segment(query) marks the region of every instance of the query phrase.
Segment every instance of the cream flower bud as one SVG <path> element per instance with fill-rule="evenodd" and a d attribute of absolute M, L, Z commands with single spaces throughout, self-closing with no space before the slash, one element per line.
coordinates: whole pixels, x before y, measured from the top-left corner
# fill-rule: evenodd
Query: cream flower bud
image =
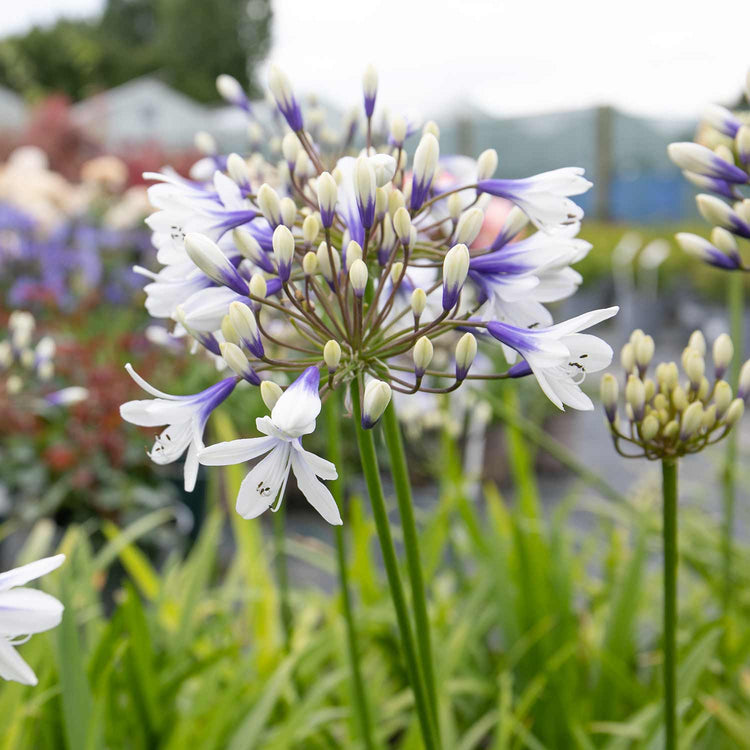
<path fill-rule="evenodd" d="M 294 226 L 297 214 L 297 207 L 293 199 L 289 197 L 283 197 L 280 202 L 280 207 L 282 222 L 286 227 L 291 228 Z"/>
<path fill-rule="evenodd" d="M 234 266 L 217 244 L 205 235 L 194 233 L 188 233 L 185 237 L 185 250 L 192 261 L 204 274 L 219 284 L 230 288 L 239 294 L 245 294 L 247 289 L 247 283 L 239 274 Z"/>
<path fill-rule="evenodd" d="M 388 204 L 388 194 L 385 188 L 377 186 L 375 194 L 375 209 L 376 217 L 379 219 L 383 218 L 387 210 Z"/>
<path fill-rule="evenodd" d="M 457 222 L 463 211 L 463 202 L 460 193 L 453 193 L 448 197 L 447 204 L 447 208 L 449 215 L 452 220 Z"/>
<path fill-rule="evenodd" d="M 217 153 L 217 145 L 215 139 L 211 134 L 205 131 L 197 131 L 194 136 L 194 144 L 197 150 L 206 155 L 213 155 Z"/>
<path fill-rule="evenodd" d="M 247 230 L 243 228 L 238 228 L 232 231 L 232 238 L 235 245 L 243 257 L 251 261 L 256 265 L 263 265 L 267 263 L 267 255 L 253 235 Z"/>
<path fill-rule="evenodd" d="M 680 428 L 678 422 L 675 420 L 670 420 L 665 426 L 663 430 L 663 436 L 667 439 L 672 439 L 677 436 Z"/>
<path fill-rule="evenodd" d="M 416 320 L 420 318 L 426 306 L 427 298 L 425 291 L 421 288 L 415 288 L 412 293 L 411 298 L 411 306 L 413 314 Z"/>
<path fill-rule="evenodd" d="M 296 133 L 292 132 L 288 132 L 282 140 L 281 149 L 284 157 L 290 169 L 294 169 L 298 153 L 300 152 L 301 146 L 299 139 Z"/>
<path fill-rule="evenodd" d="M 705 356 L 707 348 L 705 338 L 703 334 L 700 330 L 695 330 L 691 335 L 688 342 L 688 347 L 693 349 L 698 352 L 701 356 Z"/>
<path fill-rule="evenodd" d="M 369 159 L 365 157 L 360 157 L 355 161 L 354 174 L 354 182 L 358 205 L 363 226 L 367 229 L 373 225 L 375 216 L 375 203 L 376 181 L 375 171 Z"/>
<path fill-rule="evenodd" d="M 327 243 L 324 241 L 320 243 L 316 254 L 318 265 L 320 272 L 326 280 L 332 283 L 335 277 L 339 275 L 341 267 L 341 260 L 340 255 L 335 248 L 330 248 L 330 255 Z M 331 264 L 331 257 L 333 260 L 333 268 Z"/>
<path fill-rule="evenodd" d="M 264 357 L 264 350 L 255 314 L 248 305 L 238 301 L 233 301 L 229 307 L 229 316 L 233 327 L 243 344 L 255 357 L 260 358 Z"/>
<path fill-rule="evenodd" d="M 640 434 L 644 442 L 650 442 L 658 433 L 660 425 L 658 418 L 654 414 L 650 414 L 645 417 L 640 426 Z"/>
<path fill-rule="evenodd" d="M 403 192 L 400 190 L 396 189 L 391 191 L 388 197 L 388 212 L 394 217 L 398 209 L 405 206 L 405 198 Z"/>
<path fill-rule="evenodd" d="M 302 148 L 298 151 L 294 166 L 294 171 L 297 175 L 302 176 L 308 175 L 310 173 L 311 165 L 310 159 L 306 151 Z"/>
<path fill-rule="evenodd" d="M 644 383 L 646 401 L 648 402 L 654 397 L 655 393 L 655 384 L 653 380 L 648 378 L 643 381 Z"/>
<path fill-rule="evenodd" d="M 672 390 L 671 397 L 672 403 L 675 409 L 680 412 L 684 411 L 688 405 L 687 395 L 682 387 L 678 385 Z"/>
<path fill-rule="evenodd" d="M 640 371 L 644 372 L 650 363 L 653 357 L 655 349 L 654 339 L 649 335 L 645 335 L 640 338 L 635 346 L 635 359 Z"/>
<path fill-rule="evenodd" d="M 714 385 L 713 399 L 717 409 L 717 417 L 720 418 L 724 415 L 732 399 L 732 389 L 728 382 L 720 380 Z"/>
<path fill-rule="evenodd" d="M 733 234 L 723 227 L 714 227 L 711 232 L 711 242 L 715 247 L 724 252 L 731 255 L 737 253 L 738 249 L 737 241 Z"/>
<path fill-rule="evenodd" d="M 311 251 L 308 251 L 303 258 L 302 265 L 304 274 L 307 276 L 312 276 L 318 271 L 318 261 L 316 253 Z"/>
<path fill-rule="evenodd" d="M 256 385 L 260 382 L 257 374 L 252 368 L 248 359 L 240 347 L 233 343 L 229 342 L 222 342 L 219 344 L 222 357 L 231 370 L 244 379 Z"/>
<path fill-rule="evenodd" d="M 714 148 L 714 152 L 716 155 L 718 157 L 729 164 L 734 165 L 735 161 L 733 151 L 724 144 L 720 144 Z"/>
<path fill-rule="evenodd" d="M 265 380 L 261 382 L 260 389 L 261 398 L 268 409 L 272 411 L 277 402 L 284 392 L 279 385 L 273 381 L 269 380 Z"/>
<path fill-rule="evenodd" d="M 325 344 L 323 352 L 323 359 L 328 369 L 329 373 L 333 373 L 339 366 L 342 354 L 341 345 L 335 340 L 331 339 Z"/>
<path fill-rule="evenodd" d="M 257 196 L 257 202 L 261 212 L 270 225 L 274 228 L 281 224 L 281 213 L 280 200 L 276 191 L 265 182 L 258 191 Z"/>
<path fill-rule="evenodd" d="M 738 396 L 744 400 L 747 400 L 748 395 L 750 395 L 750 359 L 743 364 L 740 370 L 738 392 Z"/>
<path fill-rule="evenodd" d="M 705 362 L 703 356 L 693 349 L 687 349 L 688 353 L 683 359 L 683 366 L 693 388 L 698 388 L 705 372 Z"/>
<path fill-rule="evenodd" d="M 467 331 L 459 340 L 456 346 L 455 354 L 456 368 L 456 379 L 461 381 L 465 379 L 476 356 L 477 352 L 477 344 L 476 337 L 471 333 Z"/>
<path fill-rule="evenodd" d="M 390 277 L 393 284 L 398 284 L 400 280 L 404 267 L 403 263 L 399 261 L 392 263 Z"/>
<path fill-rule="evenodd" d="M 635 375 L 631 374 L 628 378 L 625 391 L 625 398 L 628 404 L 632 407 L 635 418 L 638 420 L 642 419 L 646 397 L 645 388 L 643 381 Z"/>
<path fill-rule="evenodd" d="M 390 133 L 392 141 L 398 146 L 403 145 L 407 131 L 407 123 L 404 117 L 400 116 L 396 116 L 391 119 L 390 126 Z"/>
<path fill-rule="evenodd" d="M 277 263 L 278 270 L 278 274 L 282 281 L 288 280 L 291 273 L 291 268 L 295 250 L 295 241 L 291 231 L 287 226 L 280 224 L 274 231 L 272 238 L 273 253 Z"/>
<path fill-rule="evenodd" d="M 440 135 L 440 131 L 439 127 L 435 121 L 429 119 L 424 125 L 422 131 L 423 135 L 427 134 L 432 135 L 435 139 L 439 139 Z"/>
<path fill-rule="evenodd" d="M 411 210 L 419 209 L 424 202 L 432 182 L 439 158 L 439 145 L 436 136 L 430 133 L 425 133 L 422 137 L 414 155 L 413 168 L 412 190 L 410 200 Z"/>
<path fill-rule="evenodd" d="M 617 409 L 619 390 L 617 379 L 612 374 L 608 373 L 602 376 L 600 387 L 600 396 L 609 422 L 613 424 Z"/>
<path fill-rule="evenodd" d="M 227 158 L 227 171 L 231 179 L 239 186 L 246 189 L 250 187 L 250 173 L 247 162 L 238 153 L 231 153 Z"/>
<path fill-rule="evenodd" d="M 478 208 L 472 208 L 462 214 L 459 219 L 456 230 L 456 241 L 464 244 L 468 247 L 473 243 L 481 230 L 484 219 L 484 214 L 482 210 Z"/>
<path fill-rule="evenodd" d="M 349 279 L 355 296 L 359 297 L 363 297 L 367 284 L 369 276 L 367 267 L 363 260 L 357 258 L 351 265 L 349 272 Z"/>
<path fill-rule="evenodd" d="M 681 422 L 680 439 L 685 440 L 691 437 L 697 432 L 701 425 L 703 417 L 703 406 L 699 401 L 695 401 L 688 406 L 683 412 Z"/>
<path fill-rule="evenodd" d="M 240 338 L 231 322 L 230 316 L 228 314 L 223 317 L 221 324 L 221 333 L 226 341 L 239 346 L 241 342 Z"/>
<path fill-rule="evenodd" d="M 632 343 L 628 342 L 622 348 L 620 356 L 621 364 L 626 373 L 631 373 L 635 367 L 635 350 Z"/>
<path fill-rule="evenodd" d="M 317 238 L 320 230 L 320 223 L 316 214 L 311 214 L 304 219 L 302 227 L 303 239 L 305 246 L 309 248 Z"/>
<path fill-rule="evenodd" d="M 485 180 L 491 178 L 497 169 L 498 161 L 498 156 L 496 150 L 491 148 L 484 151 L 480 154 L 477 160 L 477 180 Z"/>
<path fill-rule="evenodd" d="M 746 166 L 750 163 L 750 125 L 745 124 L 740 126 L 735 137 L 735 144 L 740 161 Z"/>
<path fill-rule="evenodd" d="M 467 276 L 469 268 L 470 258 L 469 250 L 465 244 L 460 243 L 453 246 L 445 256 L 443 264 L 443 309 L 447 311 L 452 309 L 458 302 L 459 295 Z"/>
<path fill-rule="evenodd" d="M 704 410 L 701 424 L 702 428 L 708 431 L 712 429 L 716 423 L 717 419 L 717 408 L 714 403 Z"/>
<path fill-rule="evenodd" d="M 356 241 L 352 240 L 348 243 L 346 250 L 346 264 L 347 270 L 350 270 L 353 263 L 357 260 L 361 260 L 363 257 L 363 252 L 361 246 Z"/>
<path fill-rule="evenodd" d="M 417 378 L 421 378 L 432 360 L 434 353 L 433 344 L 427 336 L 423 336 L 418 339 L 413 348 L 412 355 L 415 367 L 415 373 Z"/>
<path fill-rule="evenodd" d="M 252 275 L 249 284 L 249 291 L 252 296 L 262 299 L 266 298 L 267 290 L 267 285 L 264 277 L 260 274 L 257 273 Z"/>
<path fill-rule="evenodd" d="M 721 333 L 714 342 L 712 350 L 713 359 L 715 370 L 715 378 L 722 379 L 730 363 L 734 353 L 734 348 L 731 338 L 725 333 Z"/>
<path fill-rule="evenodd" d="M 324 172 L 318 177 L 316 185 L 318 199 L 318 203 L 320 210 L 321 220 L 324 227 L 329 227 L 333 224 L 338 193 L 338 186 L 333 176 L 328 172 Z"/>
<path fill-rule="evenodd" d="M 734 426 L 742 417 L 744 413 L 744 401 L 740 398 L 736 398 L 731 403 L 726 413 L 725 422 L 728 427 Z"/>
<path fill-rule="evenodd" d="M 361 424 L 364 429 L 370 429 L 374 427 L 381 418 L 391 399 L 392 390 L 389 384 L 379 380 L 371 380 L 365 387 L 362 403 L 362 413 Z"/>
<path fill-rule="evenodd" d="M 216 80 L 216 87 L 219 94 L 225 101 L 232 103 L 236 103 L 244 101 L 246 97 L 244 90 L 238 80 L 232 76 L 227 74 L 220 74 Z"/>
<path fill-rule="evenodd" d="M 373 65 L 368 65 L 363 76 L 363 87 L 365 102 L 365 111 L 368 118 L 372 116 L 374 108 L 378 85 L 378 75 L 376 70 Z"/>
<path fill-rule="evenodd" d="M 409 213 L 405 207 L 401 205 L 395 212 L 393 216 L 393 227 L 397 236 L 403 245 L 408 244 L 412 227 L 411 220 Z"/>

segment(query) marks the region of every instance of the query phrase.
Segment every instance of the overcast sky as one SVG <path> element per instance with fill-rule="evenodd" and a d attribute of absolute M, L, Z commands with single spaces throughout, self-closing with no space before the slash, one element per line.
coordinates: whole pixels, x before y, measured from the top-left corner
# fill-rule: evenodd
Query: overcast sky
<path fill-rule="evenodd" d="M 740 90 L 750 62 L 750 4 L 745 0 L 698 2 L 691 0 L 630 0 L 616 3 L 601 0 L 382 0 L 274 0 L 274 42 L 270 58 L 286 71 L 299 91 L 314 91 L 342 105 L 358 102 L 361 71 L 371 61 L 380 72 L 380 100 L 394 110 L 438 117 L 463 106 L 476 106 L 501 115 L 570 109 L 597 103 L 611 103 L 632 112 L 670 117 L 696 115 L 707 101 L 731 101 Z M 19 31 L 34 23 L 48 23 L 60 15 L 81 16 L 99 11 L 104 0 L 1 0 L 0 5 L 0 33 Z"/>

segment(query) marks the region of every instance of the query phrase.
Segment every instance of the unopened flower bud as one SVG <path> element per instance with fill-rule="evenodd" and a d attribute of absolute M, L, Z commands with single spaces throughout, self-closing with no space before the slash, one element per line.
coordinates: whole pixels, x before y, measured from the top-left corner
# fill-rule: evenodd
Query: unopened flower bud
<path fill-rule="evenodd" d="M 285 118 L 289 126 L 293 131 L 298 132 L 303 131 L 303 121 L 301 112 L 295 97 L 288 77 L 277 66 L 272 65 L 269 72 L 268 81 L 268 86 L 275 100 L 279 110 Z"/>
<path fill-rule="evenodd" d="M 432 360 L 434 353 L 433 344 L 427 336 L 423 336 L 418 339 L 413 348 L 412 354 L 415 367 L 415 374 L 417 378 L 421 378 Z"/>
<path fill-rule="evenodd" d="M 456 241 L 464 244 L 468 247 L 473 243 L 481 230 L 484 219 L 484 214 L 482 210 L 478 208 L 472 208 L 462 214 L 459 219 L 456 230 Z"/>
<path fill-rule="evenodd" d="M 622 348 L 620 356 L 621 365 L 627 374 L 631 373 L 635 368 L 635 350 L 632 343 L 628 342 Z"/>
<path fill-rule="evenodd" d="M 703 406 L 699 401 L 695 401 L 688 406 L 682 414 L 680 436 L 680 440 L 687 440 L 695 434 L 701 426 L 703 415 Z"/>
<path fill-rule="evenodd" d="M 239 154 L 233 153 L 227 157 L 227 171 L 231 179 L 241 188 L 248 190 L 250 186 L 250 173 L 247 162 Z"/>
<path fill-rule="evenodd" d="M 712 429 L 715 425 L 717 420 L 717 409 L 714 403 L 704 410 L 702 420 L 702 428 L 708 431 Z"/>
<path fill-rule="evenodd" d="M 233 343 L 229 342 L 223 342 L 219 345 L 222 357 L 231 370 L 244 379 L 254 385 L 259 385 L 261 381 L 257 374 L 253 369 L 248 359 L 240 347 Z"/>
<path fill-rule="evenodd" d="M 744 401 L 740 398 L 735 398 L 731 403 L 726 413 L 725 422 L 727 427 L 731 427 L 738 423 L 744 414 Z"/>
<path fill-rule="evenodd" d="M 688 405 L 687 395 L 682 387 L 678 385 L 672 390 L 671 397 L 672 403 L 675 409 L 680 412 L 684 411 Z"/>
<path fill-rule="evenodd" d="M 658 433 L 660 425 L 658 418 L 654 414 L 650 414 L 645 417 L 640 426 L 640 434 L 644 442 L 650 442 Z"/>
<path fill-rule="evenodd" d="M 367 267 L 363 260 L 357 258 L 351 265 L 349 271 L 349 279 L 355 296 L 360 298 L 364 296 L 369 276 Z"/>
<path fill-rule="evenodd" d="M 651 401 L 654 396 L 655 392 L 655 384 L 653 380 L 649 378 L 644 380 L 645 396 L 647 402 Z"/>
<path fill-rule="evenodd" d="M 321 221 L 324 227 L 328 227 L 332 226 L 335 216 L 335 209 L 338 193 L 338 187 L 334 178 L 329 172 L 323 172 L 318 178 L 316 183 L 319 209 L 320 209 Z"/>
<path fill-rule="evenodd" d="M 642 380 L 635 375 L 631 374 L 628 378 L 625 391 L 625 398 L 628 404 L 632 407 L 635 418 L 639 420 L 643 418 L 644 407 L 645 403 L 645 387 Z"/>
<path fill-rule="evenodd" d="M 331 338 L 324 347 L 323 354 L 324 361 L 328 369 L 329 373 L 333 373 L 338 368 L 342 354 L 341 345 L 336 341 Z"/>
<path fill-rule="evenodd" d="M 415 288 L 412 293 L 411 298 L 411 306 L 415 320 L 419 320 L 426 306 L 427 298 L 425 291 L 421 288 Z"/>
<path fill-rule="evenodd" d="M 277 263 L 279 277 L 283 281 L 287 281 L 290 277 L 295 248 L 295 240 L 289 228 L 281 223 L 274 231 L 272 238 L 272 243 L 274 255 Z"/>
<path fill-rule="evenodd" d="M 433 136 L 434 138 L 439 139 L 440 135 L 440 131 L 439 127 L 436 122 L 432 120 L 428 120 L 423 126 L 422 131 L 423 135 L 429 134 Z"/>
<path fill-rule="evenodd" d="M 391 216 L 394 217 L 399 208 L 404 207 L 406 202 L 404 194 L 401 190 L 395 189 L 390 192 L 388 199 L 388 211 Z"/>
<path fill-rule="evenodd" d="M 726 333 L 722 333 L 714 342 L 712 351 L 715 370 L 715 378 L 722 379 L 730 363 L 734 353 L 733 343 L 731 339 Z"/>
<path fill-rule="evenodd" d="M 619 390 L 617 380 L 612 374 L 608 373 L 601 378 L 600 391 L 601 399 L 609 422 L 613 424 L 617 409 L 617 405 Z"/>
<path fill-rule="evenodd" d="M 361 246 L 355 240 L 351 240 L 347 246 L 345 258 L 347 270 L 350 270 L 353 263 L 357 260 L 361 260 L 363 257 L 363 252 Z"/>
<path fill-rule="evenodd" d="M 249 260 L 254 264 L 261 267 L 265 270 L 272 271 L 273 267 L 269 260 L 267 255 L 253 235 L 247 230 L 243 228 L 238 228 L 232 231 L 232 238 L 241 255 Z"/>
<path fill-rule="evenodd" d="M 653 338 L 649 335 L 645 335 L 640 338 L 635 346 L 635 356 L 636 362 L 641 373 L 645 372 L 652 359 L 654 354 L 655 346 Z"/>
<path fill-rule="evenodd" d="M 320 228 L 320 223 L 316 214 L 311 214 L 304 219 L 302 227 L 303 239 L 305 247 L 309 248 L 317 238 Z"/>
<path fill-rule="evenodd" d="M 375 217 L 375 204 L 376 178 L 374 169 L 368 158 L 364 157 L 360 157 L 355 161 L 354 176 L 354 181 L 358 207 L 362 224 L 365 229 L 369 229 L 373 225 Z"/>
<path fill-rule="evenodd" d="M 229 316 L 233 327 L 243 344 L 255 357 L 260 358 L 264 357 L 264 350 L 255 314 L 248 305 L 238 301 L 233 301 L 229 307 Z"/>
<path fill-rule="evenodd" d="M 247 290 L 247 283 L 239 274 L 234 266 L 217 244 L 203 234 L 190 233 L 185 236 L 185 249 L 190 258 L 200 270 L 217 283 L 228 287 L 239 294 L 245 294 Z"/>
<path fill-rule="evenodd" d="M 412 210 L 418 210 L 424 202 L 430 188 L 438 162 L 439 154 L 439 145 L 436 135 L 429 133 L 424 133 L 415 152 L 413 167 L 413 175 L 411 191 L 410 206 Z"/>
<path fill-rule="evenodd" d="M 689 348 L 686 355 L 683 359 L 683 366 L 693 388 L 697 390 L 704 375 L 705 371 L 705 362 L 703 356 L 696 351 Z"/>
<path fill-rule="evenodd" d="M 259 189 L 257 195 L 257 202 L 263 216 L 268 221 L 272 228 L 276 228 L 282 222 L 280 200 L 276 191 L 269 184 L 265 183 Z"/>
<path fill-rule="evenodd" d="M 248 286 L 250 294 L 256 298 L 265 299 L 267 292 L 267 285 L 264 277 L 260 274 L 256 273 L 251 278 Z"/>
<path fill-rule="evenodd" d="M 467 331 L 458 341 L 455 352 L 456 370 L 456 379 L 460 381 L 465 379 L 476 356 L 477 352 L 477 344 L 476 337 L 471 333 Z"/>
<path fill-rule="evenodd" d="M 235 329 L 231 322 L 230 316 L 228 314 L 223 317 L 221 324 L 221 331 L 225 341 L 232 343 L 239 346 L 241 344 L 241 340 Z"/>
<path fill-rule="evenodd" d="M 194 144 L 197 150 L 203 154 L 209 156 L 216 154 L 218 149 L 214 137 L 209 133 L 205 131 L 197 131 L 194 136 Z"/>
<path fill-rule="evenodd" d="M 393 263 L 391 267 L 390 276 L 391 280 L 394 285 L 399 283 L 404 269 L 403 263 L 399 261 Z"/>
<path fill-rule="evenodd" d="M 393 227 L 397 236 L 402 244 L 404 245 L 408 244 L 412 227 L 411 220 L 409 213 L 405 207 L 402 206 L 398 208 L 393 216 Z"/>
<path fill-rule="evenodd" d="M 294 226 L 297 214 L 297 207 L 293 199 L 289 197 L 283 197 L 280 202 L 280 207 L 282 223 L 287 227 L 291 228 Z"/>
<path fill-rule="evenodd" d="M 735 255 L 738 251 L 738 247 L 737 242 L 733 234 L 723 227 L 714 227 L 711 233 L 711 243 L 720 250 L 729 255 Z"/>
<path fill-rule="evenodd" d="M 319 246 L 316 254 L 319 271 L 329 283 L 333 283 L 335 277 L 338 277 L 341 267 L 341 260 L 339 252 L 334 248 L 329 248 L 324 240 Z M 331 263 L 331 258 L 333 261 L 333 267 Z"/>
<path fill-rule="evenodd" d="M 268 409 L 272 411 L 277 402 L 283 393 L 283 391 L 279 385 L 273 381 L 269 380 L 265 380 L 261 382 L 260 389 L 261 398 Z"/>
<path fill-rule="evenodd" d="M 307 276 L 313 276 L 317 272 L 318 266 L 318 262 L 316 252 L 308 251 L 303 258 L 302 265 L 304 274 Z"/>
<path fill-rule="evenodd" d="M 295 166 L 297 157 L 301 149 L 299 138 L 295 132 L 288 132 L 282 140 L 282 153 L 286 161 L 290 171 L 295 171 Z"/>
<path fill-rule="evenodd" d="M 697 351 L 701 356 L 705 356 L 707 348 L 705 338 L 703 334 L 700 330 L 695 330 L 691 335 L 688 342 L 688 347 Z"/>
<path fill-rule="evenodd" d="M 390 133 L 391 139 L 396 146 L 402 146 L 406 137 L 407 131 L 407 123 L 404 117 L 400 116 L 396 116 L 391 119 L 390 126 Z"/>
<path fill-rule="evenodd" d="M 663 430 L 663 437 L 669 440 L 677 436 L 680 428 L 678 422 L 675 420 L 670 420 L 665 426 Z"/>
<path fill-rule="evenodd" d="M 452 247 L 445 256 L 443 266 L 443 293 L 442 302 L 444 311 L 449 311 L 457 304 L 460 293 L 468 273 L 470 260 L 470 255 L 466 244 L 457 244 Z"/>
<path fill-rule="evenodd" d="M 747 400 L 750 393 L 750 359 L 743 364 L 739 376 L 738 396 L 744 400 Z"/>
<path fill-rule="evenodd" d="M 363 397 L 361 425 L 365 429 L 370 429 L 375 426 L 382 416 L 390 401 L 392 392 L 389 384 L 379 380 L 371 380 L 365 388 Z"/>
<path fill-rule="evenodd" d="M 447 207 L 450 218 L 457 223 L 463 211 L 463 202 L 460 193 L 452 193 L 448 198 L 447 203 Z"/>
<path fill-rule="evenodd" d="M 477 178 L 479 181 L 487 179 L 490 179 L 497 169 L 498 161 L 498 156 L 495 149 L 487 149 L 480 154 L 477 160 Z"/>
<path fill-rule="evenodd" d="M 249 111 L 250 107 L 247 97 L 242 86 L 237 79 L 230 75 L 226 74 L 220 74 L 216 80 L 216 87 L 219 94 L 228 103 L 233 104 Z"/>
<path fill-rule="evenodd" d="M 717 417 L 721 418 L 728 408 L 733 396 L 731 387 L 729 383 L 723 380 L 719 380 L 714 386 L 713 399 L 717 409 Z"/>
<path fill-rule="evenodd" d="M 378 77 L 376 69 L 372 65 L 368 65 L 363 76 L 364 107 L 367 118 L 371 118 L 374 110 L 377 93 L 378 83 Z"/>

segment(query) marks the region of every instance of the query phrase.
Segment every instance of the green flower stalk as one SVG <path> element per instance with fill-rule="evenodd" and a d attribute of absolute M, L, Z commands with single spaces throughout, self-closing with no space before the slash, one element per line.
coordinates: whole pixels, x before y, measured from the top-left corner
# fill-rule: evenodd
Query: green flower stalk
<path fill-rule="evenodd" d="M 700 331 L 694 331 L 680 358 L 684 376 L 681 380 L 677 362 L 659 362 L 650 378 L 649 371 L 655 348 L 653 338 L 636 329 L 621 351 L 621 363 L 625 372 L 625 419 L 621 418 L 618 407 L 619 384 L 615 376 L 607 372 L 601 379 L 601 397 L 617 453 L 627 458 L 645 458 L 662 462 L 663 527 L 663 580 L 664 602 L 663 618 L 665 750 L 677 750 L 676 684 L 677 578 L 678 543 L 677 535 L 678 465 L 680 457 L 696 453 L 728 436 L 742 417 L 750 383 L 750 361 L 741 368 L 745 381 L 734 399 L 731 386 L 723 378 L 733 358 L 734 347 L 729 336 L 723 333 L 715 341 L 712 348 L 713 382 L 706 375 L 706 340 Z"/>

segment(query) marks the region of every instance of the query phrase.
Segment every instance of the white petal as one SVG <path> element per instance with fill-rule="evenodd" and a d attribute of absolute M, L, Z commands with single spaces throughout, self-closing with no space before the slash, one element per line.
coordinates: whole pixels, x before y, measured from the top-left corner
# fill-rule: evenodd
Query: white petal
<path fill-rule="evenodd" d="M 558 336 L 576 333 L 599 323 L 616 315 L 620 307 L 614 306 L 608 308 L 591 311 L 580 315 L 573 318 L 550 327 L 547 331 Z"/>
<path fill-rule="evenodd" d="M 309 434 L 314 429 L 315 421 L 321 410 L 321 403 L 318 390 L 319 382 L 319 373 L 316 367 L 309 367 L 287 388 L 277 402 L 272 410 L 271 417 L 274 425 L 291 437 L 298 437 L 305 434 Z"/>
<path fill-rule="evenodd" d="M 57 626 L 62 618 L 63 606 L 56 598 L 44 592 L 34 589 L 21 587 L 8 590 L 0 593 L 0 636 L 17 636 L 42 632 Z"/>
<path fill-rule="evenodd" d="M 613 350 L 607 343 L 598 337 L 590 334 L 573 334 L 563 338 L 562 342 L 569 348 L 572 360 L 580 362 L 587 372 L 597 372 L 609 366 L 613 357 Z"/>
<path fill-rule="evenodd" d="M 120 414 L 124 420 L 139 426 L 150 427 L 183 423 L 190 420 L 195 410 L 195 405 L 156 398 L 130 401 L 120 405 Z"/>
<path fill-rule="evenodd" d="M 294 441 L 293 447 L 307 463 L 315 474 L 322 479 L 331 480 L 338 478 L 336 466 L 331 462 L 310 452 L 305 450 L 298 442 Z"/>
<path fill-rule="evenodd" d="M 292 467 L 300 490 L 309 502 L 327 522 L 333 525 L 341 525 L 342 521 L 338 507 L 329 489 L 316 478 L 313 470 L 302 455 L 295 451 L 292 456 Z"/>
<path fill-rule="evenodd" d="M 0 675 L 3 679 L 15 681 L 27 685 L 37 685 L 37 679 L 33 671 L 23 659 L 16 651 L 14 647 L 4 638 L 0 638 Z"/>
<path fill-rule="evenodd" d="M 44 558 L 0 574 L 0 591 L 5 591 L 15 586 L 21 586 L 30 581 L 38 578 L 57 568 L 65 561 L 65 554 L 59 554 L 54 556 Z"/>
<path fill-rule="evenodd" d="M 527 358 L 527 361 L 532 370 L 532 372 L 536 378 L 539 385 L 549 400 L 559 408 L 564 411 L 564 407 L 562 402 L 546 375 L 544 368 L 535 365 L 532 358 Z"/>
<path fill-rule="evenodd" d="M 169 400 L 179 400 L 181 397 L 176 396 L 160 391 L 152 386 L 139 375 L 128 362 L 124 367 L 133 380 L 144 390 L 153 396 Z"/>
<path fill-rule="evenodd" d="M 184 491 L 191 492 L 194 490 L 197 479 L 199 466 L 198 453 L 198 447 L 194 439 L 189 445 L 184 467 Z"/>
<path fill-rule="evenodd" d="M 277 446 L 250 471 L 241 484 L 237 499 L 236 508 L 239 515 L 247 519 L 255 518 L 274 505 L 281 492 L 285 487 L 289 472 L 289 462 L 291 447 L 289 443 L 282 443 L 275 441 Z"/>
<path fill-rule="evenodd" d="M 239 464 L 257 457 L 266 453 L 275 447 L 279 441 L 273 437 L 241 439 L 217 443 L 202 449 L 198 454 L 198 459 L 201 464 L 209 466 L 215 466 Z"/>

